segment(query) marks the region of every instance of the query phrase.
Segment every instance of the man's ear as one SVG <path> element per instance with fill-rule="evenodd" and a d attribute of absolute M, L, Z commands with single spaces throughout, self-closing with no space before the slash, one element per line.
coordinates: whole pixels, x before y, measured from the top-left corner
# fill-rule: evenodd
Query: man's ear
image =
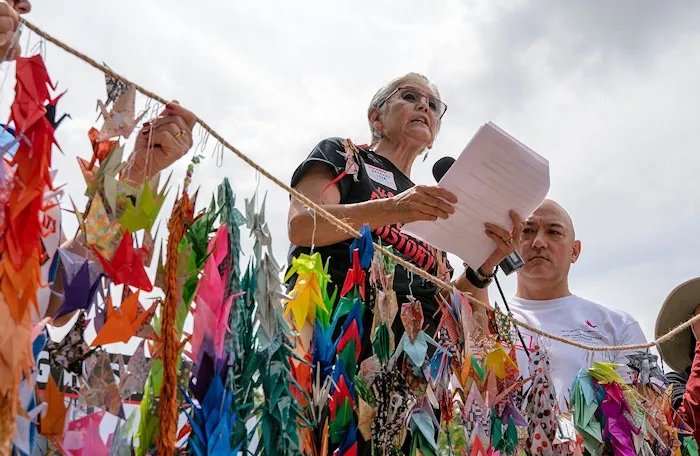
<path fill-rule="evenodd" d="M 577 240 L 575 240 L 572 249 L 571 264 L 576 263 L 580 255 L 581 251 L 581 241 Z"/>

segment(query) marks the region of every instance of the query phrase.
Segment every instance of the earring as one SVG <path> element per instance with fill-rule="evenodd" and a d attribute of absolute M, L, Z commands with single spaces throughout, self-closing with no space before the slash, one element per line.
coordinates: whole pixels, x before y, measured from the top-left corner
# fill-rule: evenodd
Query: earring
<path fill-rule="evenodd" d="M 430 150 L 426 150 L 422 161 L 425 162 L 428 157 L 429 151 Z"/>

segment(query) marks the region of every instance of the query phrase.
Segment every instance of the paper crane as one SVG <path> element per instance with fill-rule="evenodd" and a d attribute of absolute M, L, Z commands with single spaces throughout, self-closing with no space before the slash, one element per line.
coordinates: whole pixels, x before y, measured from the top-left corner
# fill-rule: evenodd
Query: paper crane
<path fill-rule="evenodd" d="M 45 117 L 46 113 L 46 108 L 37 101 L 40 100 L 51 100 L 49 92 L 49 87 L 54 90 L 56 88 L 51 81 L 40 55 L 36 55 L 30 58 L 20 58 L 16 60 L 17 93 L 13 104 L 11 108 L 11 114 L 10 118 L 19 132 L 24 133 L 39 120 Z"/>
<path fill-rule="evenodd" d="M 154 196 L 150 187 L 149 183 L 145 183 L 141 193 L 137 200 L 136 206 L 133 205 L 130 199 L 126 199 L 126 205 L 123 213 L 119 221 L 123 227 L 133 233 L 143 229 L 150 231 L 167 196 L 166 189 Z M 167 186 L 167 181 L 164 187 L 164 190 Z"/>
<path fill-rule="evenodd" d="M 90 346 L 94 347 L 111 343 L 120 342 L 127 343 L 135 333 L 141 326 L 145 320 L 150 316 L 149 312 L 144 312 L 141 316 L 137 316 L 137 310 L 139 305 L 138 301 L 140 290 L 126 298 L 118 309 L 112 306 L 111 296 L 108 296 L 105 301 L 107 309 L 107 316 L 105 324 L 100 330 Z"/>
<path fill-rule="evenodd" d="M 51 365 L 59 367 L 78 376 L 82 374 L 83 361 L 87 359 L 92 353 L 92 352 L 85 342 L 83 336 L 85 324 L 85 313 L 81 311 L 76 322 L 65 337 L 58 344 L 49 338 L 46 347 Z"/>
<path fill-rule="evenodd" d="M 323 264 L 320 254 L 316 253 L 311 256 L 303 254 L 293 260 L 292 266 L 284 279 L 287 280 L 296 272 L 297 276 L 295 286 L 289 294 L 290 300 L 286 301 L 285 310 L 285 314 L 292 313 L 294 318 L 295 329 L 300 332 L 306 320 L 311 324 L 316 317 L 316 310 L 328 313 L 322 296 L 321 285 L 319 280 L 326 275 L 323 269 Z"/>
<path fill-rule="evenodd" d="M 105 103 L 105 107 L 108 107 L 127 91 L 129 87 L 126 83 L 107 74 L 105 74 L 105 83 L 106 87 L 107 99 Z M 103 65 L 108 68 L 110 67 L 107 64 L 103 62 Z M 99 102 L 97 108 L 99 111 Z"/>
<path fill-rule="evenodd" d="M 366 271 L 361 268 L 360 255 L 359 248 L 355 248 L 352 252 L 352 259 L 353 257 L 352 267 L 346 275 L 345 281 L 341 291 L 341 296 L 345 296 L 358 285 L 361 299 L 365 300 L 365 283 Z"/>
<path fill-rule="evenodd" d="M 134 248 L 132 242 L 132 236 L 130 232 L 126 231 L 111 261 L 108 261 L 97 249 L 95 251 L 103 266 L 105 273 L 112 279 L 115 284 L 126 284 L 148 292 L 152 291 L 153 287 L 145 270 L 142 256 Z"/>
<path fill-rule="evenodd" d="M 91 369 L 87 369 L 88 374 L 86 379 L 81 379 L 82 385 L 80 391 L 80 398 L 86 405 L 100 408 L 110 413 L 123 419 L 125 417 L 119 391 L 119 387 L 116 382 L 112 368 L 110 359 L 106 351 L 99 350 L 94 363 Z"/>
<path fill-rule="evenodd" d="M 109 450 L 101 439 L 99 428 L 105 413 L 104 411 L 99 411 L 70 422 L 63 441 L 63 449 L 66 454 L 98 456 L 108 456 Z"/>
<path fill-rule="evenodd" d="M 43 401 L 47 403 L 47 407 L 40 420 L 40 434 L 47 436 L 63 436 L 65 430 L 67 409 L 64 403 L 64 394 L 58 388 L 54 380 L 52 375 L 49 374 L 49 378 L 46 385 Z"/>
<path fill-rule="evenodd" d="M 205 388 L 201 388 L 202 393 L 194 395 L 200 405 L 196 405 L 188 395 L 184 396 L 191 406 L 192 414 L 185 412 L 192 431 L 189 441 L 189 447 L 195 456 L 221 456 L 233 454 L 237 454 L 240 448 L 231 448 L 231 435 L 237 418 L 233 408 L 233 395 L 232 391 L 225 389 L 221 372 L 214 372 L 210 380 L 202 378 L 202 383 L 207 384 Z"/>
<path fill-rule="evenodd" d="M 92 247 L 102 255 L 110 259 L 114 254 L 116 246 L 120 237 L 121 230 L 118 223 L 112 222 L 106 212 L 101 196 L 98 193 L 92 200 L 89 211 L 83 221 L 74 205 L 74 210 L 83 231 L 85 233 L 86 245 Z M 132 239 L 125 234 L 124 239 Z"/>
<path fill-rule="evenodd" d="M 145 112 L 135 118 L 135 99 L 136 89 L 132 83 L 128 88 L 115 102 L 111 112 L 108 112 L 106 107 L 101 101 L 97 101 L 105 121 L 97 138 L 98 142 L 118 136 L 122 136 L 127 140 L 135 128 L 145 114 Z"/>
<path fill-rule="evenodd" d="M 120 141 L 114 140 L 110 140 L 98 141 L 99 131 L 93 127 L 89 130 L 88 135 L 92 145 L 93 151 L 93 156 L 90 165 L 94 165 L 96 160 L 99 160 L 101 162 L 107 158 L 115 149 L 118 145 Z"/>
<path fill-rule="evenodd" d="M 96 294 L 101 285 L 101 278 L 102 274 L 100 270 L 97 262 L 86 259 L 63 249 L 59 249 L 59 254 L 63 268 L 61 272 L 63 276 L 64 286 L 64 299 L 62 304 L 54 318 L 58 318 L 79 309 L 89 309 L 93 302 Z"/>
<path fill-rule="evenodd" d="M 145 341 L 142 341 L 139 345 L 134 353 L 129 360 L 124 372 L 120 376 L 120 396 L 125 399 L 135 394 L 143 392 L 153 359 L 145 357 Z"/>
<path fill-rule="evenodd" d="M 195 299 L 197 304 L 194 313 L 194 328 L 191 343 L 193 355 L 192 359 L 196 359 L 202 350 L 204 340 L 208 337 L 212 340 L 215 353 L 218 358 L 222 357 L 225 333 L 230 332 L 228 327 L 229 315 L 233 301 L 236 297 L 241 296 L 244 292 L 233 293 L 225 299 L 225 284 L 227 277 L 219 272 L 221 265 L 228 253 L 228 230 L 226 225 L 221 225 L 213 239 L 209 243 L 208 247 L 210 254 L 204 266 L 202 279 L 200 281 Z"/>

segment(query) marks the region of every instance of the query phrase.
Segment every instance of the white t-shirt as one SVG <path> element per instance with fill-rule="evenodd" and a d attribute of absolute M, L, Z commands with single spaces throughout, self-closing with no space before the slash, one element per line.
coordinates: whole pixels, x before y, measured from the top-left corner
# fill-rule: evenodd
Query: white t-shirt
<path fill-rule="evenodd" d="M 537 301 L 513 298 L 510 303 L 510 309 L 517 319 L 546 332 L 589 345 L 609 346 L 647 343 L 646 338 L 638 322 L 627 313 L 609 308 L 574 295 L 557 299 Z M 532 351 L 536 345 L 549 348 L 551 375 L 559 400 L 562 412 L 568 410 L 567 404 L 573 382 L 580 369 L 590 367 L 594 361 L 612 362 L 626 366 L 617 370 L 625 380 L 629 382 L 628 360 L 625 355 L 632 353 L 619 351 L 603 352 L 591 352 L 531 333 L 522 327 L 518 327 L 529 350 Z M 524 378 L 529 376 L 527 355 L 522 348 L 522 344 L 516 334 L 514 338 L 517 349 L 517 357 L 520 371 Z"/>

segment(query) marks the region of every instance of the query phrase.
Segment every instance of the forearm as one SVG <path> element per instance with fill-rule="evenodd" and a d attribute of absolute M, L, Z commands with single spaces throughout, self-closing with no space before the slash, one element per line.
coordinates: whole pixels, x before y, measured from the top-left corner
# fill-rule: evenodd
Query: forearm
<path fill-rule="evenodd" d="M 488 292 L 487 288 L 479 288 L 472 284 L 466 276 L 466 268 L 469 267 L 466 263 L 464 264 L 465 270 L 453 283 L 458 290 L 469 293 L 476 299 L 490 307 Z M 487 276 L 492 276 L 496 267 L 492 260 L 488 259 L 485 263 L 478 268 L 478 272 L 482 275 Z"/>
<path fill-rule="evenodd" d="M 684 422 L 692 428 L 696 439 L 700 438 L 700 343 L 696 344 L 694 358 L 690 375 L 686 384 L 686 390 L 683 396 L 682 404 L 678 411 L 678 414 Z"/>
<path fill-rule="evenodd" d="M 297 202 L 293 202 L 293 207 L 289 218 L 288 231 L 290 241 L 296 245 L 311 247 L 312 241 L 315 246 L 328 246 L 354 237 L 317 214 L 314 218 L 314 212 Z M 359 231 L 362 225 L 366 223 L 373 229 L 398 223 L 396 212 L 392 210 L 388 199 L 378 199 L 359 203 L 319 205 L 332 215 Z"/>
<path fill-rule="evenodd" d="M 481 289 L 475 286 L 466 278 L 466 274 L 462 273 L 458 278 L 453 281 L 453 285 L 459 290 L 466 293 L 470 293 L 474 298 L 481 302 L 490 306 L 488 298 L 488 293 L 487 288 Z"/>

